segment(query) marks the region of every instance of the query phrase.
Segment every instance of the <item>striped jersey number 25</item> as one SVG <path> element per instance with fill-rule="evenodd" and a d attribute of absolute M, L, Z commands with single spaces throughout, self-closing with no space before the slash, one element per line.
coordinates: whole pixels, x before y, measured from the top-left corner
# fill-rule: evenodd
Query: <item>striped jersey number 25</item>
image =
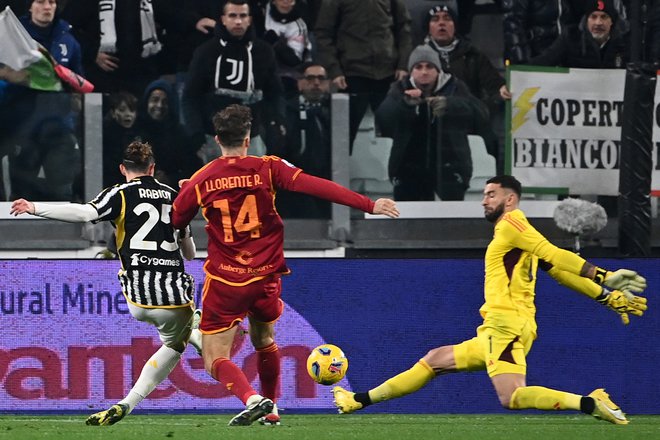
<path fill-rule="evenodd" d="M 160 221 L 166 224 L 170 224 L 170 212 L 173 207 L 169 204 L 161 204 L 160 214 L 157 208 L 153 205 L 149 203 L 140 203 L 133 209 L 133 213 L 138 216 L 144 213 L 148 213 L 148 216 L 143 224 L 130 239 L 130 248 L 137 250 L 147 250 L 154 251 L 158 249 L 158 242 L 151 240 L 146 240 L 147 235 Z M 174 251 L 178 249 L 178 245 L 172 234 L 172 242 L 164 240 L 160 244 L 160 248 L 166 251 Z"/>

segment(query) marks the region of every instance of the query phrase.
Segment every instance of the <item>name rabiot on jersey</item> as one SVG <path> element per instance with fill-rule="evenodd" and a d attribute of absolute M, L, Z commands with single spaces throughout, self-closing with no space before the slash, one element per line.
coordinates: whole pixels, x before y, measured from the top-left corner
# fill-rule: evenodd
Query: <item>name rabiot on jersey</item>
<path fill-rule="evenodd" d="M 144 306 L 182 306 L 192 303 L 193 278 L 184 272 L 184 263 L 170 221 L 172 202 L 176 196 L 176 191 L 170 187 L 159 182 L 151 176 L 142 176 L 131 181 L 106 188 L 89 203 L 96 208 L 100 217 L 97 221 L 110 220 L 116 228 L 117 246 L 122 268 L 118 274 L 124 293 L 131 302 Z"/>

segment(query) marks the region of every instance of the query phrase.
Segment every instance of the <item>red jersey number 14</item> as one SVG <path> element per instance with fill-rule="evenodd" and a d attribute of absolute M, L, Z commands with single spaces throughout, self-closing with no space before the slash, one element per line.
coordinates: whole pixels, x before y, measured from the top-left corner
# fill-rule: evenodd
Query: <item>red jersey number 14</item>
<path fill-rule="evenodd" d="M 222 218 L 222 223 L 224 234 L 224 241 L 228 243 L 234 242 L 234 231 L 241 233 L 250 232 L 250 238 L 260 238 L 260 225 L 256 199 L 255 195 L 247 195 L 244 200 L 240 208 L 236 219 L 232 225 L 231 213 L 228 199 L 213 200 L 213 207 L 220 210 Z"/>

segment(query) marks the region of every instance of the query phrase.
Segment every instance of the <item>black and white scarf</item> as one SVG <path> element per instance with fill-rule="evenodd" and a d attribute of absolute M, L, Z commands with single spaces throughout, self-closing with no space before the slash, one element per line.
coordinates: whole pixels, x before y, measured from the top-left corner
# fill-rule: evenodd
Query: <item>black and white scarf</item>
<path fill-rule="evenodd" d="M 459 39 L 455 38 L 449 45 L 445 46 L 441 46 L 436 43 L 434 39 L 429 36 L 427 36 L 424 41 L 428 45 L 434 48 L 439 55 L 443 62 L 443 66 L 448 69 L 450 68 L 450 57 L 451 53 L 455 50 L 459 43 Z"/>
<path fill-rule="evenodd" d="M 141 29 L 142 51 L 141 58 L 147 58 L 160 52 L 162 46 L 157 37 L 153 8 L 151 0 L 140 0 L 140 17 Z M 107 53 L 117 53 L 117 37 L 115 25 L 115 11 L 116 9 L 115 0 L 99 0 L 99 13 L 101 36 L 99 51 Z"/>
<path fill-rule="evenodd" d="M 298 5 L 294 5 L 291 11 L 287 14 L 283 14 L 279 12 L 272 2 L 269 2 L 266 6 L 266 16 L 279 23 L 285 24 L 293 22 L 302 17 Z"/>
<path fill-rule="evenodd" d="M 222 52 L 216 61 L 214 83 L 217 95 L 219 90 L 223 90 L 245 92 L 249 93 L 254 91 L 255 86 L 253 70 L 252 47 L 252 42 L 248 32 L 243 38 L 239 39 L 230 35 L 223 27 L 220 33 L 219 43 L 223 47 Z"/>

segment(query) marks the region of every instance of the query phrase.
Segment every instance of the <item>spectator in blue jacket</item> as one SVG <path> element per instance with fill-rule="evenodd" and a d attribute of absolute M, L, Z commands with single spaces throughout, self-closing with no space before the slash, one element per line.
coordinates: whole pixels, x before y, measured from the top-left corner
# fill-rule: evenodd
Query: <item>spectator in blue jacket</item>
<path fill-rule="evenodd" d="M 71 32 L 70 24 L 57 16 L 57 0 L 26 0 L 27 13 L 20 16 L 19 21 L 31 37 L 49 51 L 55 60 L 60 64 L 83 76 L 82 54 L 80 45 Z M 16 72 L 9 69 L 4 69 L 0 77 L 0 104 L 8 105 L 10 101 L 23 98 L 28 91 L 23 87 L 16 87 L 16 85 L 26 86 L 28 82 L 24 72 Z M 0 119 L 4 120 L 6 115 L 0 112 Z M 14 5 L 9 4 L 14 12 Z M 10 122 L 7 126 L 16 125 Z"/>
<path fill-rule="evenodd" d="M 80 172 L 81 158 L 76 123 L 80 113 L 75 96 L 68 93 L 42 92 L 25 87 L 21 81 L 13 81 L 5 87 L 0 108 L 0 155 L 7 154 L 9 159 L 9 174 L 12 192 L 4 197 L 25 197 L 30 195 L 41 200 L 72 200 L 75 196 L 74 184 Z M 58 63 L 81 75 L 83 75 L 81 47 L 71 32 L 71 25 L 57 16 L 58 0 L 28 0 L 26 4 L 28 13 L 18 19 L 31 37 L 48 50 Z"/>
<path fill-rule="evenodd" d="M 80 45 L 71 32 L 71 25 L 67 22 L 57 16 L 57 0 L 28 0 L 29 7 L 28 14 L 20 17 L 20 21 L 32 38 L 48 50 L 55 60 L 60 64 L 74 71 L 74 72 L 84 76 L 82 64 L 82 55 Z"/>

